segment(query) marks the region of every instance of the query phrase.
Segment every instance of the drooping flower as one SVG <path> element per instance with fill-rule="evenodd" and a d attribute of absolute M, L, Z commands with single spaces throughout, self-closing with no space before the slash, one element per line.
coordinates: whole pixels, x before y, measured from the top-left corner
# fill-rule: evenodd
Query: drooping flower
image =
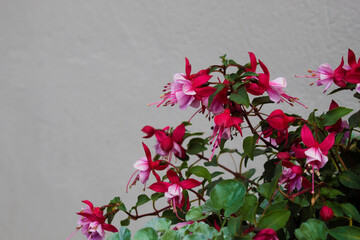
<path fill-rule="evenodd" d="M 142 158 L 135 162 L 134 167 L 136 169 L 137 169 L 134 173 L 130 178 L 127 185 L 127 190 L 128 192 L 128 188 L 135 184 L 139 179 L 141 183 L 145 185 L 149 178 L 151 171 L 156 178 L 158 182 L 159 180 L 160 182 L 160 176 L 154 171 L 157 170 L 163 170 L 168 167 L 168 163 L 165 161 L 161 160 L 153 161 L 152 158 L 151 153 L 148 147 L 143 142 L 142 144 L 146 155 L 147 156 Z M 132 179 L 134 179 L 132 183 L 131 182 Z"/>
<path fill-rule="evenodd" d="M 85 200 L 81 202 L 83 202 L 87 204 L 87 208 L 80 211 L 81 212 L 76 213 L 81 216 L 78 222 L 79 227 L 81 227 L 82 231 L 83 234 L 90 240 L 103 240 L 105 236 L 105 230 L 107 231 L 114 232 L 118 232 L 117 228 L 114 226 L 110 224 L 105 223 L 105 219 L 106 220 L 100 207 L 94 207 L 92 203 L 87 200 Z"/>
<path fill-rule="evenodd" d="M 357 62 L 356 59 L 356 57 L 354 52 L 350 49 L 348 51 L 348 62 L 349 66 L 346 66 L 347 70 L 348 70 L 345 77 L 345 81 L 350 83 L 357 84 L 355 89 L 356 89 L 357 92 L 360 92 L 360 58 Z"/>
<path fill-rule="evenodd" d="M 292 193 L 295 188 L 299 191 L 303 186 L 305 188 L 309 186 L 309 182 L 308 181 L 303 175 L 303 170 L 301 166 L 295 165 L 291 162 L 287 160 L 282 160 L 282 165 L 287 168 L 285 169 L 284 169 L 281 176 L 279 180 L 279 185 L 281 185 L 285 183 L 285 188 L 287 189 L 288 193 Z"/>
<path fill-rule="evenodd" d="M 323 221 L 328 221 L 332 219 L 334 215 L 333 210 L 329 207 L 325 205 L 321 208 L 320 212 L 320 216 Z"/>
<path fill-rule="evenodd" d="M 167 176 L 170 182 L 171 183 L 158 181 L 158 182 L 152 184 L 149 188 L 154 191 L 159 192 L 165 193 L 165 197 L 167 198 L 169 203 L 173 206 L 175 212 L 177 207 L 181 208 L 184 204 L 184 199 L 183 190 L 186 189 L 190 189 L 198 186 L 201 185 L 201 182 L 191 178 L 182 181 L 181 182 L 179 177 L 176 172 L 171 169 L 167 171 Z"/>
<path fill-rule="evenodd" d="M 324 167 L 328 160 L 328 152 L 332 147 L 334 143 L 335 139 L 335 135 L 333 132 L 328 135 L 324 140 L 323 142 L 319 144 L 314 138 L 314 137 L 310 129 L 305 125 L 304 125 L 301 131 L 301 137 L 303 142 L 307 148 L 308 149 L 304 149 L 304 153 L 306 157 L 306 165 L 308 165 L 312 167 L 312 193 L 314 193 L 314 172 Z"/>
<path fill-rule="evenodd" d="M 268 229 L 263 229 L 259 232 L 253 237 L 253 240 L 277 240 L 280 238 L 278 238 L 276 233 L 275 230 L 274 230 L 270 228 L 266 228 Z"/>
<path fill-rule="evenodd" d="M 235 117 L 230 115 L 230 109 L 225 109 L 223 113 L 216 115 L 214 119 L 215 125 L 214 127 L 212 136 L 210 138 L 211 142 L 209 143 L 214 143 L 213 146 L 212 154 L 210 158 L 211 160 L 212 158 L 215 150 L 219 145 L 221 141 L 222 137 L 224 139 L 229 139 L 231 136 L 231 128 L 233 127 L 237 129 L 240 133 L 242 136 L 242 132 L 240 126 L 240 124 L 244 121 L 239 117 Z"/>
<path fill-rule="evenodd" d="M 287 85 L 286 79 L 282 77 L 277 78 L 271 81 L 270 80 L 270 74 L 267 68 L 263 62 L 259 60 L 259 64 L 263 72 L 264 73 L 258 73 L 258 77 L 248 77 L 247 79 L 251 78 L 259 81 L 256 82 L 252 82 L 246 85 L 247 92 L 251 94 L 256 96 L 261 95 L 266 91 L 268 93 L 270 100 L 277 103 L 285 101 L 291 105 L 295 102 L 307 108 L 306 106 L 299 102 L 298 103 L 298 98 L 287 95 L 284 91 L 284 89 Z M 255 72 L 257 64 L 256 63 L 256 58 L 253 53 L 249 53 L 251 62 L 250 67 L 245 70 L 248 71 Z"/>
<path fill-rule="evenodd" d="M 289 124 L 295 121 L 295 118 L 291 116 L 287 116 L 282 110 L 278 109 L 276 109 L 270 114 L 266 120 L 269 125 L 267 129 L 263 131 L 264 136 L 266 137 L 270 137 L 274 131 L 277 131 L 278 135 L 276 139 L 277 144 L 278 144 L 285 139 L 287 144 L 288 134 L 288 132 Z"/>
<path fill-rule="evenodd" d="M 206 85 L 212 76 L 208 74 L 208 70 L 201 70 L 195 74 L 191 74 L 191 66 L 188 59 L 186 57 L 185 60 L 186 64 L 185 69 L 186 74 L 180 73 L 175 74 L 173 78 L 173 82 L 168 84 L 164 88 L 164 95 L 161 96 L 162 100 L 156 103 L 151 104 L 149 105 L 157 104 L 158 108 L 161 105 L 174 105 L 178 103 L 181 110 L 185 110 L 189 106 L 197 108 L 203 100 L 209 97 L 216 89 L 212 87 Z"/>
<path fill-rule="evenodd" d="M 155 136 L 157 140 L 157 144 L 155 146 L 156 151 L 159 155 L 164 156 L 169 156 L 169 162 L 170 160 L 172 152 L 176 157 L 180 158 L 184 158 L 185 156 L 185 149 L 180 145 L 183 143 L 185 132 L 185 124 L 181 124 L 175 128 L 172 132 L 169 132 L 167 128 L 160 130 L 155 131 Z"/>

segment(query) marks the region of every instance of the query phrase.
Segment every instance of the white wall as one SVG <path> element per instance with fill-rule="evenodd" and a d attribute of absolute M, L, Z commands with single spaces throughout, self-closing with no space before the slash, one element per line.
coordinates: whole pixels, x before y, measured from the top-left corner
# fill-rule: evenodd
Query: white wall
<path fill-rule="evenodd" d="M 167 124 L 175 125 L 192 115 L 193 111 L 182 112 L 178 109 L 147 107 L 146 103 L 157 101 L 163 85 L 171 80 L 174 73 L 184 71 L 184 56 L 189 58 L 195 71 L 219 62 L 218 56 L 228 53 L 229 57 L 244 62 L 248 61 L 247 51 L 252 51 L 269 67 L 272 78 L 284 76 L 288 79 L 288 94 L 298 96 L 311 109 L 320 105 L 327 110 L 330 101 L 322 93 L 322 88 L 308 87 L 309 80 L 293 78 L 294 74 L 304 74 L 308 68 L 317 68 L 322 62 L 328 62 L 335 67 L 350 46 L 360 57 L 359 39 L 360 35 L 359 1 L 204 1 L 146 1 L 86 0 L 64 1 L 38 0 L 0 0 L 0 202 L 1 210 L 0 231 L 2 239 L 65 239 L 73 232 L 78 217 L 74 214 L 83 206 L 81 200 L 88 199 L 97 204 L 104 204 L 118 194 L 127 203 L 134 203 L 136 195 L 142 191 L 139 184 L 125 195 L 125 186 L 133 170 L 131 165 L 144 154 L 141 146 L 142 136 L 140 129 L 147 124 L 162 127 Z M 287 110 L 291 113 L 309 112 L 298 106 Z M 346 104 L 351 96 L 341 98 L 338 94 L 335 98 L 340 104 Z M 79 232 L 73 239 L 85 239 Z M 133 229 L 140 228 L 141 224 L 134 225 Z"/>

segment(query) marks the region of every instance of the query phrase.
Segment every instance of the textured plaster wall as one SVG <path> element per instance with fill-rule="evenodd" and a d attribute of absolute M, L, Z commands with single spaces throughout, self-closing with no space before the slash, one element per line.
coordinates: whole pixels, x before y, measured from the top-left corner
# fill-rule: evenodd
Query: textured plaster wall
<path fill-rule="evenodd" d="M 144 1 L 86 0 L 64 1 L 42 0 L 0 0 L 0 206 L 1 210 L 0 227 L 1 239 L 65 239 L 73 232 L 77 219 L 75 214 L 83 205 L 80 201 L 86 199 L 92 200 L 95 204 L 103 204 L 118 194 L 128 204 L 135 203 L 135 196 L 142 191 L 139 184 L 125 195 L 125 186 L 133 170 L 131 164 L 144 155 L 141 145 L 141 127 L 147 124 L 163 127 L 167 124 L 176 124 L 192 115 L 193 111 L 182 112 L 177 109 L 147 107 L 145 103 L 157 101 L 163 85 L 172 80 L 173 73 L 184 71 L 184 56 L 189 57 L 195 71 L 218 62 L 218 56 L 225 54 L 241 63 L 248 61 L 247 51 L 253 51 L 269 67 L 272 78 L 283 76 L 288 79 L 288 94 L 297 96 L 311 109 L 320 105 L 322 110 L 327 109 L 330 101 L 322 93 L 322 88 L 308 87 L 309 80 L 295 79 L 293 74 L 304 74 L 308 68 L 315 68 L 325 61 L 335 67 L 350 46 L 359 56 L 360 24 L 358 20 L 360 3 L 356 1 L 205 1 Z M 283 104 L 290 113 L 307 113 L 311 112 L 298 106 L 289 108 Z M 353 97 L 336 95 L 335 99 L 342 105 Z M 142 226 L 142 222 L 133 224 L 132 230 Z M 73 239 L 85 239 L 79 232 Z M 261 163 L 251 163 L 259 168 Z"/>

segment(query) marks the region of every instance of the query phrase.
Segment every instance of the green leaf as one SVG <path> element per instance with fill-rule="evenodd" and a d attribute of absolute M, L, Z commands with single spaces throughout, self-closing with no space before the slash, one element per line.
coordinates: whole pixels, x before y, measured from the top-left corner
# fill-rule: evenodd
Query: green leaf
<path fill-rule="evenodd" d="M 340 191 L 336 189 L 325 188 L 321 188 L 320 193 L 323 196 L 327 198 L 334 199 L 338 196 L 345 196 L 345 194 L 344 194 Z"/>
<path fill-rule="evenodd" d="M 227 226 L 228 226 L 228 229 L 232 235 L 233 236 L 240 236 L 241 234 L 241 221 L 242 221 L 241 217 L 236 217 L 230 216 Z"/>
<path fill-rule="evenodd" d="M 114 233 L 111 234 L 111 235 L 106 238 L 106 240 L 120 240 L 120 237 L 118 232 Z"/>
<path fill-rule="evenodd" d="M 170 220 L 166 218 L 162 218 L 156 217 L 147 222 L 146 227 L 150 227 L 157 231 L 158 232 L 164 232 L 169 229 L 169 228 L 171 224 L 171 220 Z"/>
<path fill-rule="evenodd" d="M 271 182 L 267 182 L 262 184 L 258 187 L 258 192 L 268 200 L 270 201 L 270 200 L 274 193 L 276 188 L 278 185 L 278 181 L 282 173 L 282 166 L 280 161 L 276 166 L 275 168 L 274 175 Z"/>
<path fill-rule="evenodd" d="M 329 230 L 329 234 L 333 237 L 338 240 L 360 240 L 360 229 L 359 227 L 351 226 L 340 226 L 342 227 L 337 227 Z"/>
<path fill-rule="evenodd" d="M 246 190 L 243 184 L 237 181 L 230 179 L 221 182 L 216 185 L 210 194 L 210 198 L 214 208 L 219 210 L 221 209 L 225 209 L 224 213 L 225 217 L 229 217 L 233 213 L 237 211 L 242 205 L 244 201 Z"/>
<path fill-rule="evenodd" d="M 259 76 L 259 74 L 252 72 L 246 72 L 242 75 L 240 76 L 242 77 L 255 76 Z"/>
<path fill-rule="evenodd" d="M 187 151 L 188 154 L 193 155 L 200 153 L 206 150 L 208 149 L 205 146 L 207 142 L 208 141 L 201 138 L 194 138 L 189 141 Z"/>
<path fill-rule="evenodd" d="M 258 227 L 262 229 L 268 228 L 272 228 L 273 230 L 277 231 L 285 226 L 291 214 L 292 213 L 288 210 L 281 209 L 283 210 L 275 210 L 271 212 L 266 214 L 260 219 L 258 223 Z"/>
<path fill-rule="evenodd" d="M 120 220 L 120 225 L 123 226 L 128 226 L 130 222 L 130 220 L 131 219 L 127 218 L 125 219 L 121 221 Z"/>
<path fill-rule="evenodd" d="M 324 118 L 322 122 L 324 126 L 330 126 L 336 123 L 338 120 L 344 116 L 345 116 L 350 113 L 354 109 L 350 109 L 343 107 L 339 107 L 332 109 L 327 112 L 324 116 Z"/>
<path fill-rule="evenodd" d="M 354 114 L 351 117 L 350 115 L 349 122 L 349 128 L 355 128 L 360 127 L 360 110 Z"/>
<path fill-rule="evenodd" d="M 326 201 L 324 205 L 325 205 L 329 207 L 333 210 L 334 216 L 338 217 L 342 217 L 344 216 L 342 208 L 341 208 L 339 203 L 334 201 Z"/>
<path fill-rule="evenodd" d="M 344 203 L 340 205 L 345 215 L 349 216 L 348 217 L 352 218 L 356 221 L 360 223 L 360 215 L 358 211 L 355 206 L 354 206 L 350 203 Z"/>
<path fill-rule="evenodd" d="M 230 59 L 229 60 L 229 64 L 232 65 L 238 65 L 234 60 Z"/>
<path fill-rule="evenodd" d="M 202 206 L 193 206 L 187 213 L 185 217 L 186 221 L 195 221 L 204 219 L 208 216 L 207 215 L 203 215 L 203 211 Z"/>
<path fill-rule="evenodd" d="M 243 146 L 244 152 L 252 161 L 254 158 L 254 156 L 255 146 L 258 139 L 258 135 L 256 133 L 255 135 L 246 137 L 243 142 Z"/>
<path fill-rule="evenodd" d="M 139 230 L 134 236 L 134 240 L 157 240 L 158 238 L 158 236 L 156 232 L 153 228 L 149 227 Z"/>
<path fill-rule="evenodd" d="M 164 196 L 164 193 L 155 193 L 151 195 L 151 199 L 152 201 L 156 201 L 160 198 Z"/>
<path fill-rule="evenodd" d="M 131 240 L 131 233 L 129 229 L 125 227 L 121 226 L 123 227 L 120 227 L 118 234 L 119 236 L 119 240 Z"/>
<path fill-rule="evenodd" d="M 174 230 L 170 229 L 168 230 L 162 235 L 161 240 L 180 240 L 180 236 L 178 232 Z"/>
<path fill-rule="evenodd" d="M 300 228 L 299 228 L 295 230 L 295 235 L 298 240 L 323 240 L 327 239 L 328 229 L 324 222 L 316 219 L 308 219 L 307 221 L 301 224 Z"/>
<path fill-rule="evenodd" d="M 243 219 L 252 223 L 256 222 L 255 221 L 255 215 L 258 205 L 257 199 L 255 195 L 250 194 L 246 194 L 245 197 L 244 203 L 240 208 L 237 213 L 241 215 Z"/>
<path fill-rule="evenodd" d="M 211 175 L 209 171 L 204 167 L 200 166 L 194 166 L 189 169 L 189 171 L 190 173 L 202 178 L 206 179 L 209 182 L 211 182 Z"/>
<path fill-rule="evenodd" d="M 205 238 L 207 237 L 203 234 L 199 233 L 194 233 L 190 235 L 186 235 L 183 239 L 184 240 L 206 240 L 209 238 Z"/>
<path fill-rule="evenodd" d="M 270 100 L 269 96 L 264 96 L 262 97 L 257 97 L 252 100 L 252 105 L 256 106 L 255 107 L 262 104 L 274 103 L 272 102 L 274 101 Z"/>
<path fill-rule="evenodd" d="M 236 103 L 246 105 L 244 106 L 249 107 L 250 103 L 249 97 L 245 88 L 239 88 L 236 93 L 234 93 L 230 94 L 230 100 Z"/>
<path fill-rule="evenodd" d="M 340 183 L 349 188 L 356 189 L 360 189 L 360 180 L 359 176 L 358 176 L 352 172 L 348 171 L 344 172 L 342 172 L 339 177 L 339 179 Z"/>
<path fill-rule="evenodd" d="M 136 206 L 140 206 L 148 202 L 149 200 L 150 202 L 150 199 L 147 195 L 143 194 L 142 194 L 138 196 L 138 200 L 137 201 Z"/>

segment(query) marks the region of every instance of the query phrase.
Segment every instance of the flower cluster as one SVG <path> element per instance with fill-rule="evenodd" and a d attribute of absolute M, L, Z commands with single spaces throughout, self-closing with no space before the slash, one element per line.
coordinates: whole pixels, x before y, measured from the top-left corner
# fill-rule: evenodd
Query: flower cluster
<path fill-rule="evenodd" d="M 107 231 L 114 232 L 118 231 L 111 223 L 117 213 L 122 212 L 126 215 L 119 232 L 112 235 L 110 239 L 130 239 L 130 232 L 126 227 L 130 221 L 149 216 L 158 216 L 135 234 L 135 240 L 145 236 L 149 239 L 188 239 L 191 234 L 191 239 L 255 239 L 259 240 L 296 239 L 325 239 L 329 236 L 341 240 L 345 233 L 348 239 L 355 239 L 360 232 L 360 218 L 356 195 L 360 187 L 360 165 L 357 161 L 360 157 L 360 111 L 341 106 L 333 100 L 329 103 L 329 110 L 319 115 L 313 110 L 307 119 L 295 114 L 286 113 L 280 107 L 283 102 L 292 106 L 296 103 L 307 108 L 300 100 L 285 93 L 287 82 L 283 76 L 271 80 L 269 70 L 263 61 L 257 59 L 254 53 L 249 52 L 249 63 L 241 65 L 223 55 L 220 65 L 212 65 L 193 74 L 189 60 L 185 57 L 185 73 L 175 73 L 172 82 L 167 84 L 159 102 L 148 105 L 167 106 L 179 106 L 180 110 L 195 109 L 190 119 L 172 127 L 157 128 L 147 125 L 142 128 L 144 141 L 154 141 L 153 145 L 142 143 L 145 156 L 134 163 L 135 172 L 131 176 L 126 187 L 126 191 L 138 182 L 142 183 L 145 194 L 139 195 L 136 203 L 129 209 L 118 196 L 102 207 L 94 207 L 90 201 L 83 201 L 88 207 L 78 213 L 81 217 L 78 223 L 84 235 L 89 239 L 103 240 Z M 334 70 L 325 62 L 315 71 L 310 71 L 311 75 L 302 77 L 316 78 L 316 85 L 325 85 L 325 93 L 333 83 L 339 87 L 330 94 L 346 91 L 353 92 L 356 99 L 360 99 L 360 58 L 357 62 L 354 52 L 349 48 L 347 66 L 342 58 L 340 65 Z M 207 134 L 189 131 L 192 118 L 203 115 L 211 123 Z M 252 168 L 244 170 L 259 158 L 266 159 L 263 173 L 253 176 L 256 171 Z M 153 211 L 141 214 L 139 207 L 148 202 L 152 203 Z M 268 104 L 277 104 L 278 108 L 270 112 L 262 110 Z M 236 148 L 229 148 L 227 142 L 234 140 Z M 225 161 L 223 155 L 228 155 L 234 164 Z"/>

